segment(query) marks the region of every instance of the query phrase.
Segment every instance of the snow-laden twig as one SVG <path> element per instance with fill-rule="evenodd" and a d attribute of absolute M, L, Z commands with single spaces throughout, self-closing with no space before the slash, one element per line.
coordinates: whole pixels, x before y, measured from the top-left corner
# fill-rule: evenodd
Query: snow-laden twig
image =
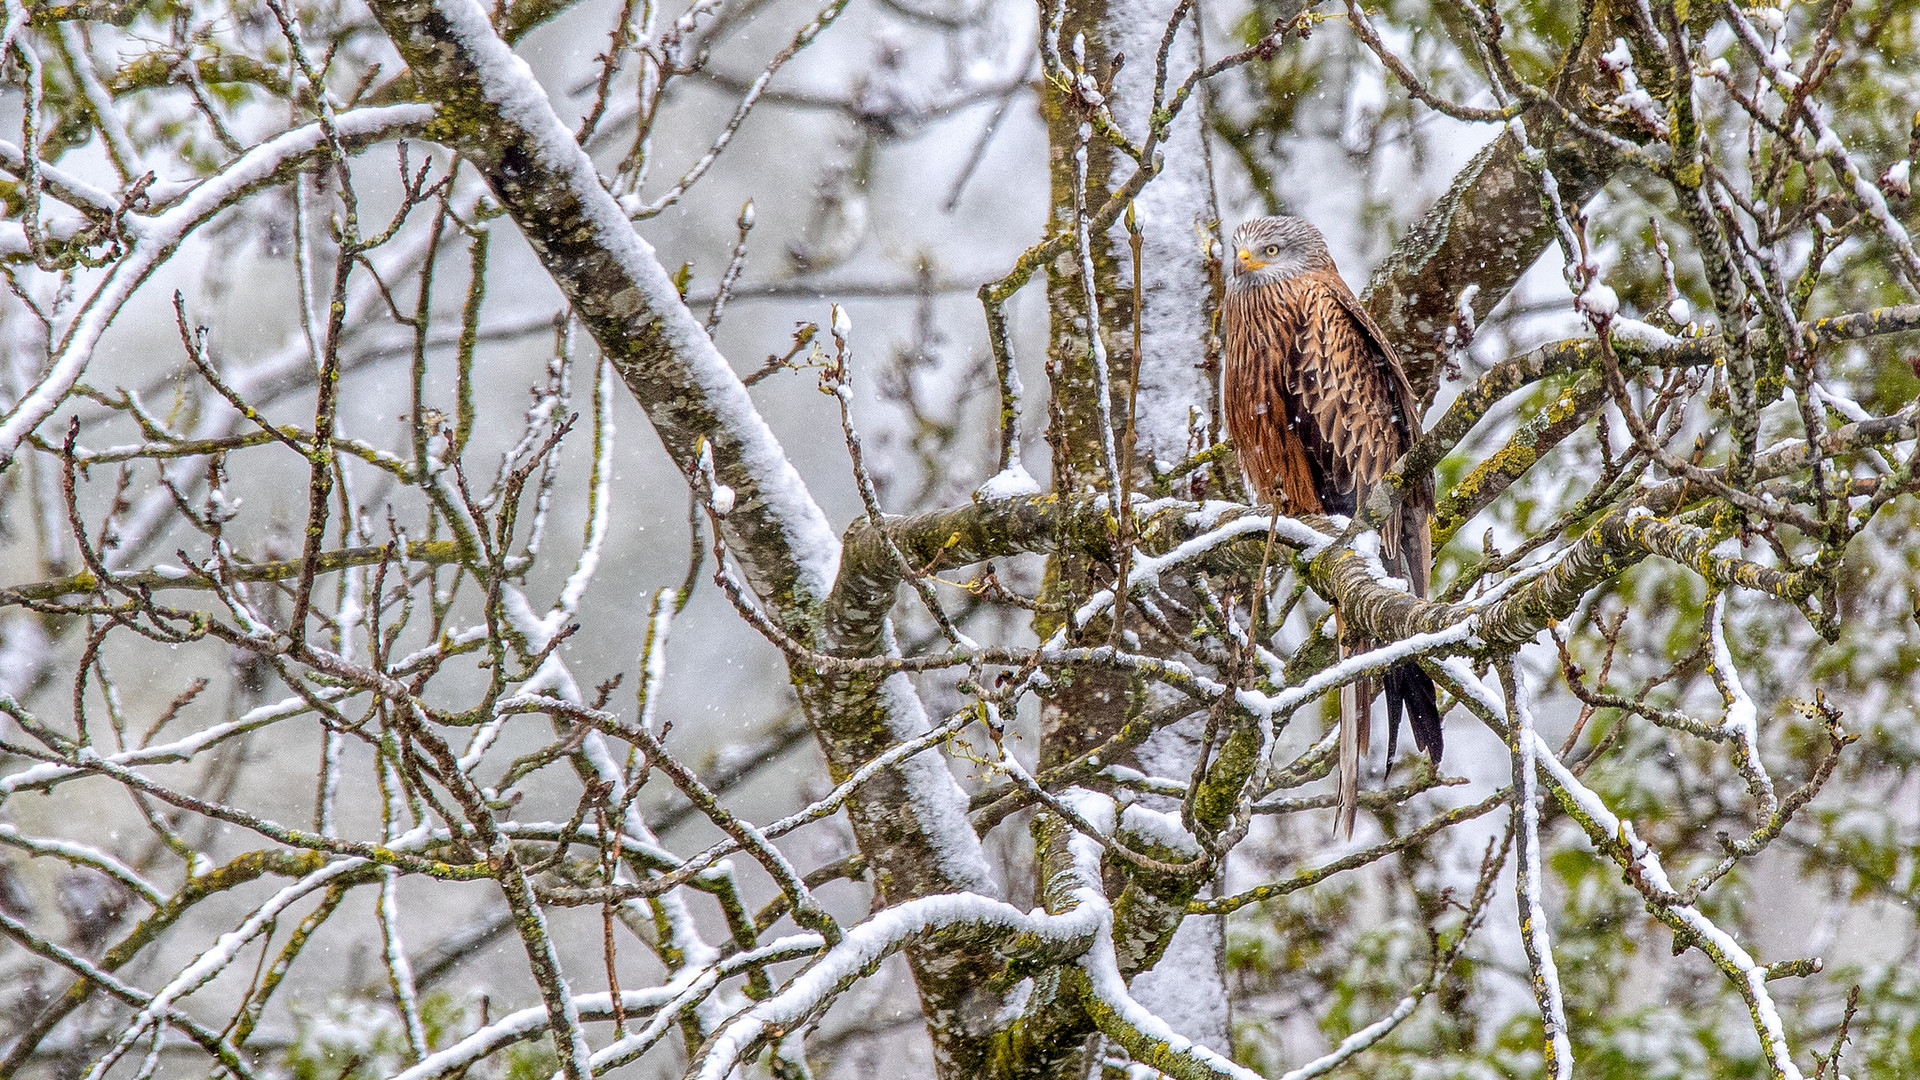
<path fill-rule="evenodd" d="M 88 867 L 108 876 L 157 910 L 168 902 L 164 894 L 134 869 L 115 857 L 86 844 L 45 837 L 28 836 L 12 823 L 0 822 L 0 843 L 40 856 L 53 857 L 73 865 Z"/>
<path fill-rule="evenodd" d="M 720 981 L 729 975 L 761 965 L 810 956 L 826 945 L 825 941 L 819 934 L 805 933 L 783 938 L 762 947 L 699 967 L 685 967 L 662 989 L 666 997 L 643 1028 L 610 1043 L 594 1054 L 593 1061 L 596 1071 L 609 1070 L 634 1061 L 669 1033 L 687 1010 L 711 998 Z"/>
<path fill-rule="evenodd" d="M 638 714 L 636 722 L 641 730 L 657 736 L 660 728 L 655 719 L 660 699 L 660 691 L 665 679 L 667 646 L 675 613 L 677 590 L 667 587 L 655 591 L 645 640 L 641 650 L 642 680 L 637 692 Z"/>
<path fill-rule="evenodd" d="M 1510 833 L 1501 843 L 1490 844 L 1483 860 L 1478 880 L 1466 908 L 1466 916 L 1451 944 L 1444 949 L 1436 947 L 1426 979 L 1412 990 L 1386 1015 L 1346 1037 L 1330 1052 L 1281 1076 L 1278 1080 L 1308 1080 L 1328 1073 L 1383 1039 L 1409 1017 L 1424 998 L 1434 992 L 1451 973 L 1457 959 L 1484 920 L 1499 871 L 1504 864 L 1511 839 Z"/>
<path fill-rule="evenodd" d="M 100 1080 L 152 1026 L 168 1015 L 174 1003 L 207 983 L 230 966 L 247 943 L 273 927 L 281 914 L 302 898 L 365 865 L 360 859 L 343 859 L 331 863 L 285 887 L 252 910 L 240 924 L 219 939 L 166 982 L 126 1024 L 117 1040 L 95 1061 L 84 1080 Z M 403 850 L 412 848 L 425 838 L 427 830 L 415 829 L 394 841 L 393 847 Z"/>
<path fill-rule="evenodd" d="M 1536 731 L 1529 740 L 1534 768 L 1561 808 L 1587 835 L 1590 843 L 1623 869 L 1627 881 L 1646 899 L 1649 912 L 1680 934 L 1678 940 L 1700 950 L 1745 999 L 1772 1076 L 1779 1080 L 1803 1080 L 1793 1060 L 1783 1024 L 1766 985 L 1774 969 L 1758 962 L 1730 935 L 1682 897 L 1670 881 L 1656 852 L 1638 837 L 1631 822 L 1616 815 L 1599 795 L 1583 784 Z M 1513 740 L 1505 704 L 1476 676 L 1467 660 L 1452 656 L 1436 662 L 1448 686 L 1483 721 Z"/>
<path fill-rule="evenodd" d="M 57 30 L 60 46 L 66 57 L 105 143 L 109 158 L 124 183 L 132 183 L 147 172 L 140 153 L 126 127 L 122 108 L 115 105 L 107 88 L 101 83 L 85 39 L 74 21 L 60 21 Z"/>
<path fill-rule="evenodd" d="M 545 1035 L 549 1027 L 547 1011 L 540 1005 L 512 1012 L 484 1026 L 393 1076 L 392 1080 L 424 1080 L 461 1075 L 462 1071 L 512 1044 Z M 641 1015 L 656 1009 L 668 995 L 665 987 L 651 987 L 646 989 L 622 991 L 621 1004 L 628 1015 Z M 586 1020 L 607 1020 L 615 1014 L 609 993 L 581 994 L 577 999 L 581 1016 Z"/>
<path fill-rule="evenodd" d="M 1850 422 L 1870 421 L 1874 418 L 1864 407 L 1851 397 L 1827 384 L 1815 382 L 1812 387 L 1812 393 L 1815 399 L 1833 410 Z"/>
<path fill-rule="evenodd" d="M 1311 552 L 1332 542 L 1333 538 L 1289 517 L 1243 514 L 1226 523 L 1187 540 L 1159 556 L 1136 554 L 1129 570 L 1127 582 L 1130 591 L 1152 586 L 1167 570 L 1196 558 L 1236 538 L 1252 535 L 1266 535 L 1270 530 L 1283 540 Z M 1103 589 L 1090 596 L 1074 613 L 1071 626 L 1081 626 L 1109 609 L 1114 601 L 1113 589 Z M 1135 503 L 1135 514 L 1149 512 L 1150 504 Z M 1056 636 L 1056 640 L 1064 640 L 1064 627 Z"/>
<path fill-rule="evenodd" d="M 312 370 L 317 376 L 324 366 L 324 354 L 327 346 L 325 326 L 320 316 L 314 295 L 315 267 L 310 188 L 312 180 L 303 174 L 295 178 L 291 192 L 292 207 L 291 224 L 295 286 L 298 303 L 300 329 L 304 335 Z"/>
<path fill-rule="evenodd" d="M 1622 316 L 1615 316 L 1610 323 L 1610 332 L 1615 345 L 1623 344 L 1642 350 L 1655 350 L 1679 348 L 1686 344 L 1683 339 L 1642 321 Z"/>
<path fill-rule="evenodd" d="M 322 735 L 322 749 L 314 821 L 315 830 L 323 835 L 334 835 L 337 827 L 336 814 L 342 750 L 347 735 L 332 725 L 327 725 Z M 366 576 L 363 567 L 346 568 L 341 574 L 339 600 L 334 618 L 337 651 L 344 656 L 352 656 L 354 649 L 353 636 L 365 614 Z M 389 810 L 389 828 L 399 819 Z M 381 643 L 369 641 L 370 649 L 377 649 Z"/>
<path fill-rule="evenodd" d="M 107 764 L 125 767 L 190 761 L 208 748 L 279 721 L 303 715 L 313 707 L 306 699 L 296 695 L 252 709 L 235 720 L 213 725 L 171 742 L 125 750 L 98 758 Z M 88 769 L 72 765 L 44 762 L 0 777 L 0 803 L 14 793 L 31 790 L 44 790 L 68 778 L 89 774 Z M 347 692 L 341 688 L 327 687 L 312 692 L 319 701 L 330 702 L 345 697 Z"/>
<path fill-rule="evenodd" d="M 399 870 L 386 865 L 382 870 L 376 907 L 376 914 L 383 945 L 383 961 L 390 989 L 403 1020 L 411 1061 L 417 1061 L 429 1052 L 428 1040 L 421 1017 L 413 970 L 399 926 Z M 380 786 L 385 796 L 383 838 L 389 843 L 401 836 L 401 826 L 407 811 L 403 781 L 386 744 L 375 766 L 379 771 Z"/>
<path fill-rule="evenodd" d="M 1609 851 L 1653 902 L 1652 909 L 1665 922 L 1688 934 L 1692 945 L 1700 949 L 1734 984 L 1746 1000 L 1770 1068 L 1778 1080 L 1801 1080 L 1801 1074 L 1792 1059 L 1783 1024 L 1766 985 L 1771 973 L 1768 965 L 1757 962 L 1739 943 L 1695 907 L 1665 900 L 1677 895 L 1655 851 L 1635 835 L 1631 823 L 1614 816 L 1597 794 L 1582 785 L 1536 733 L 1534 740 L 1536 762 L 1544 769 L 1562 806 L 1575 817 L 1596 843 Z"/>
<path fill-rule="evenodd" d="M 753 951 L 711 960 L 687 969 L 669 983 L 659 986 L 621 992 L 621 1006 L 628 1015 L 654 1014 L 677 1020 L 686 1003 L 675 1009 L 676 1000 L 690 998 L 687 988 L 702 981 L 709 991 L 715 981 L 755 966 L 803 958 L 825 945 L 817 934 L 799 934 L 785 937 Z M 421 1080 L 454 1075 L 509 1045 L 545 1034 L 549 1025 L 545 1009 L 537 1006 L 507 1014 L 395 1075 L 392 1080 Z M 610 993 L 580 994 L 576 1000 L 583 1020 L 611 1020 L 615 1012 Z M 595 1070 L 612 1067 L 610 1060 L 621 1043 L 613 1043 L 595 1054 Z"/>
<path fill-rule="evenodd" d="M 80 176 L 44 161 L 35 164 L 34 171 L 45 191 L 92 218 L 109 218 L 120 210 L 117 197 Z M 26 176 L 29 164 L 21 146 L 0 139 L 0 168 L 22 178 Z"/>
<path fill-rule="evenodd" d="M 625 834 L 615 840 L 616 850 L 645 855 L 661 865 L 675 866 L 679 861 L 660 844 L 635 802 L 626 769 L 619 763 L 600 730 L 589 730 L 579 742 L 580 755 L 596 781 L 606 787 L 606 805 L 622 808 L 618 828 Z M 681 969 L 709 964 L 719 959 L 719 951 L 702 936 L 681 896 L 659 887 L 652 901 L 651 919 L 670 947 L 667 955 L 678 958 Z M 645 721 L 657 700 L 670 624 L 661 620 L 663 612 L 668 620 L 674 610 L 669 600 L 674 590 L 664 588 L 656 596 L 655 625 L 650 626 L 644 686 L 649 687 L 641 706 L 642 729 L 651 732 Z M 550 656 L 533 679 L 522 685 L 521 697 L 545 687 L 575 709 L 585 709 L 577 682 L 558 656 Z M 713 1014 L 715 1003 L 704 997 L 696 1005 L 696 1017 L 703 1030 L 709 1030 L 721 1017 Z M 627 867 L 616 862 L 615 888 L 633 880 Z M 501 725 L 513 712 L 496 704 L 494 725 Z M 707 867 L 680 875 L 675 881 L 690 881 Z"/>
<path fill-rule="evenodd" d="M 549 393 L 542 394 L 543 402 L 550 399 L 562 414 L 550 420 L 541 434 L 550 439 L 558 432 L 571 433 L 577 413 L 572 412 L 576 320 L 569 314 L 561 319 L 555 333 L 556 347 L 549 363 Z M 556 443 L 541 446 L 537 456 L 539 476 L 536 485 L 532 522 L 522 549 L 523 557 L 536 561 L 544 544 L 563 447 Z M 591 436 L 594 460 L 588 483 L 589 503 L 585 528 L 587 537 L 582 554 L 593 551 L 593 561 L 597 563 L 597 546 L 592 542 L 596 524 L 595 503 L 602 435 L 596 430 Z M 595 378 L 593 423 L 597 425 L 604 417 L 600 397 L 610 378 Z M 503 469 L 501 480 L 489 497 L 513 483 L 512 475 Z M 537 430 L 529 425 L 528 435 Z M 576 560 L 576 577 L 581 567 Z M 526 497 L 522 494 L 517 497 L 524 503 Z"/>
<path fill-rule="evenodd" d="M 1099 304 L 1087 199 L 1088 171 L 1088 144 L 1092 134 L 1090 122 L 1082 122 L 1078 132 L 1074 154 L 1075 171 L 1073 197 L 1079 270 L 1085 307 L 1085 329 L 1094 380 L 1093 391 L 1100 441 L 1101 459 L 1107 475 L 1108 487 L 1117 512 L 1124 497 L 1120 469 L 1132 467 L 1132 463 L 1118 461 L 1111 408 L 1110 364 L 1102 332 L 1102 312 Z M 1077 60 L 1084 52 L 1084 39 L 1077 37 L 1075 43 Z M 1080 79 L 1089 78 L 1082 71 Z"/>
<path fill-rule="evenodd" d="M 327 148 L 327 135 L 318 123 L 306 125 L 252 147 L 162 213 L 149 218 L 129 214 L 122 223 L 131 248 L 110 270 L 58 337 L 56 352 L 42 381 L 0 421 L 0 468 L 11 461 L 20 443 L 63 402 L 91 360 L 96 344 L 138 286 L 176 251 L 189 233 L 231 203 L 278 179 L 288 167 Z M 437 114 L 434 105 L 403 104 L 350 110 L 337 116 L 341 136 L 360 143 L 422 130 Z"/>
<path fill-rule="evenodd" d="M 1501 671 L 1507 693 L 1512 737 L 1514 785 L 1513 789 L 1514 813 L 1518 821 L 1515 878 L 1522 943 L 1529 965 L 1532 987 L 1544 1028 L 1546 1069 L 1552 1080 L 1567 1080 L 1572 1076 L 1573 1062 L 1564 1002 L 1542 890 L 1539 792 L 1534 757 L 1539 743 L 1526 691 L 1508 666 Z"/>
<path fill-rule="evenodd" d="M 1271 694 L 1245 688 L 1236 692 L 1237 701 L 1256 715 L 1283 716 L 1323 694 L 1367 675 L 1391 668 L 1416 657 L 1446 655 L 1449 650 L 1470 647 L 1475 640 L 1476 618 L 1469 617 L 1441 630 L 1413 635 L 1345 658 L 1321 670 L 1297 686 L 1288 687 Z"/>
<path fill-rule="evenodd" d="M 1481 606 L 1498 601 L 1516 589 L 1537 580 L 1558 566 L 1577 550 L 1576 544 L 1569 543 L 1561 546 L 1542 558 L 1516 570 L 1490 585 L 1482 587 L 1476 586 L 1469 596 L 1469 602 Z"/>
<path fill-rule="evenodd" d="M 888 549 L 902 578 L 907 581 L 947 640 L 957 648 L 976 650 L 980 646 L 954 625 L 925 575 L 910 561 L 886 528 L 877 489 L 866 466 L 864 446 L 852 417 L 851 320 L 843 306 L 836 304 L 831 307 L 830 333 L 835 344 L 834 363 L 822 374 L 822 387 L 833 394 L 838 404 L 843 437 L 859 493 L 869 521 Z"/>
<path fill-rule="evenodd" d="M 610 361 L 602 359 L 598 367 L 593 398 L 592 463 L 587 483 L 588 494 L 587 517 L 581 548 L 573 569 L 554 604 L 550 619 L 563 613 L 570 619 L 574 614 L 599 565 L 613 501 L 612 487 L 614 478 L 613 459 L 617 429 L 612 415 L 615 392 L 614 370 Z"/>
<path fill-rule="evenodd" d="M 740 1063 L 772 1039 L 798 1028 L 822 1013 L 842 991 L 874 970 L 882 960 L 914 941 L 937 935 L 978 951 L 1003 952 L 1018 944 L 1035 951 L 1071 955 L 1091 946 L 1106 914 L 1104 900 L 1084 895 L 1082 903 L 1057 915 L 1038 909 L 1027 913 L 1005 902 L 973 894 L 949 894 L 917 898 L 883 909 L 847 931 L 842 940 L 773 996 L 727 1024 L 708 1042 L 690 1075 L 700 1080 L 725 1080 Z"/>
<path fill-rule="evenodd" d="M 1769 49 L 1739 5 L 1725 5 L 1725 14 L 1729 25 L 1766 72 L 1781 100 L 1795 104 L 1800 118 L 1816 136 L 1813 152 L 1826 158 L 1834 173 L 1843 181 L 1868 217 L 1872 219 L 1898 257 L 1897 264 L 1911 289 L 1920 293 L 1920 252 L 1916 252 L 1912 237 L 1887 205 L 1886 199 L 1819 111 L 1804 95 L 1796 92 L 1800 79 L 1791 69 L 1783 50 Z"/>
<path fill-rule="evenodd" d="M 398 887 L 400 874 L 396 867 L 384 867 L 376 908 L 383 941 L 383 962 L 387 971 L 389 984 L 402 1017 L 410 1051 L 414 1060 L 424 1057 L 430 1051 L 421 1017 L 413 973 L 398 925 L 399 912 Z"/>
<path fill-rule="evenodd" d="M 89 983 L 100 987 L 127 1006 L 143 1009 L 154 1009 L 154 1000 L 87 958 L 47 940 L 0 909 L 0 931 L 21 945 L 67 968 Z M 154 1014 L 184 1032 L 237 1077 L 248 1080 L 257 1075 L 224 1034 L 205 1028 L 184 1012 L 169 1005 L 160 1005 Z"/>
<path fill-rule="evenodd" d="M 580 843 L 610 843 L 617 839 L 622 852 L 645 861 L 671 866 L 680 865 L 677 856 L 659 842 L 648 829 L 632 829 L 632 820 L 628 819 L 621 828 L 603 829 L 591 820 L 577 822 L 543 821 L 508 821 L 499 823 L 500 833 L 515 840 Z M 437 842 L 451 840 L 455 834 L 450 829 L 435 828 L 431 839 Z M 608 775 L 619 778 L 619 765 L 608 752 L 605 757 L 613 769 Z M 583 740 L 582 751 L 586 752 L 591 740 Z M 606 747 L 603 739 L 598 745 L 603 753 Z"/>
<path fill-rule="evenodd" d="M 1757 708 L 1746 690 L 1725 639 L 1730 595 L 1723 591 L 1714 595 L 1706 615 L 1712 661 L 1709 672 L 1725 703 L 1725 710 L 1720 729 L 1735 745 L 1733 760 L 1759 804 L 1757 810 L 1762 821 L 1772 818 L 1779 808 L 1774 786 L 1760 753 Z"/>

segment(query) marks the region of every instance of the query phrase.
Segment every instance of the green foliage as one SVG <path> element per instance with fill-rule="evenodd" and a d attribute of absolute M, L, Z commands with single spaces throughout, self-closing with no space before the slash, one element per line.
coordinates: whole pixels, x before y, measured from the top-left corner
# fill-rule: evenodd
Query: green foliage
<path fill-rule="evenodd" d="M 1729 596 L 1725 643 L 1756 707 L 1762 756 L 1781 799 L 1826 768 L 1835 749 L 1820 709 L 1838 709 L 1850 736 L 1831 781 L 1758 859 L 1742 862 L 1698 897 L 1697 908 L 1768 963 L 1824 954 L 1824 972 L 1767 984 L 1804 1073 L 1835 1041 L 1849 988 L 1862 994 L 1840 1067 L 1851 1076 L 1920 1076 L 1920 842 L 1910 802 L 1920 757 L 1920 544 L 1920 513 L 1908 499 L 1888 505 L 1849 545 L 1833 593 L 1839 634 L 1826 642 L 1793 606 L 1747 591 Z M 1696 951 L 1684 951 L 1619 869 L 1548 808 L 1545 895 L 1578 1076 L 1626 1080 L 1749 1078 L 1768 1074 L 1748 1005 Z M 1384 1012 L 1418 977 L 1422 927 L 1378 915 L 1418 908 L 1416 876 L 1377 875 L 1341 894 L 1366 910 L 1332 927 L 1351 963 L 1332 963 L 1306 898 L 1241 913 L 1230 927 L 1230 960 L 1251 988 L 1307 985 L 1287 1010 L 1240 1016 L 1238 1042 L 1248 1061 L 1275 1072 L 1301 1065 Z M 1676 885 L 1719 865 L 1725 846 L 1764 824 L 1728 747 L 1609 708 L 1587 709 L 1565 691 L 1534 704 L 1556 743 L 1576 715 L 1586 724 L 1572 754 L 1586 784 L 1655 849 Z M 1882 231 L 1852 212 L 1852 190 L 1807 137 L 1790 151 L 1714 86 L 1695 81 L 1695 107 L 1725 166 L 1744 157 L 1779 212 L 1783 280 L 1804 291 L 1803 319 L 1911 302 Z M 1693 567 L 1649 557 L 1600 587 L 1555 632 L 1587 686 L 1719 725 L 1728 710 L 1709 670 L 1707 607 L 1713 590 Z M 1438 1008 L 1433 1003 L 1349 1068 L 1370 1077 L 1542 1076 L 1541 1021 L 1509 923 L 1475 942 Z M 1721 324 L 1698 231 L 1666 177 L 1628 167 L 1586 209 L 1586 234 L 1625 315 L 1678 331 L 1686 321 Z M 1834 65 L 1818 89 L 1834 129 L 1870 183 L 1919 148 L 1920 7 L 1895 0 L 1855 4 L 1833 33 Z M 1299 53 L 1243 73 L 1251 105 L 1232 118 L 1243 154 L 1276 145 L 1261 163 L 1284 178 L 1303 140 L 1334 128 L 1357 82 L 1383 73 L 1332 19 Z M 1536 539 L 1631 448 L 1617 417 L 1603 431 L 1592 424 L 1549 451 L 1437 553 L 1436 587 Z M 1400 2 L 1367 9 L 1398 55 L 1433 90 L 1463 102 L 1462 72 L 1484 72 L 1456 7 Z M 1878 416 L 1920 398 L 1920 359 L 1909 336 L 1824 346 L 1813 363 L 1818 378 Z M 1577 4 L 1501 4 L 1510 58 L 1523 77 L 1543 81 L 1577 32 Z M 1435 482 L 1443 495 L 1511 444 L 1516 428 L 1551 405 L 1566 383 L 1550 380 L 1517 395 L 1440 464 Z M 1721 552 L 1800 559 L 1819 538 L 1738 519 L 1697 491 L 1673 518 L 1709 530 Z M 1730 455 L 1728 368 L 1709 371 L 1672 444 L 1714 467 Z M 1533 312 L 1484 320 L 1471 367 L 1588 328 L 1569 316 L 1556 334 Z M 1807 434 L 1791 374 L 1761 386 L 1756 441 L 1761 448 Z M 1360 185 L 1422 152 L 1412 124 L 1356 152 L 1350 164 Z M 1788 4 L 1781 39 L 1800 56 L 1829 16 L 1831 5 Z M 1831 469 L 1856 477 L 1898 475 L 1905 451 L 1865 449 L 1836 460 Z M 1397 234 L 1422 207 L 1361 202 L 1366 236 Z M 1742 45 L 1719 46 L 1732 85 L 1751 95 L 1762 73 Z M 1430 853 L 1437 866 L 1459 865 L 1476 852 L 1471 842 L 1447 837 Z M 1888 194 L 1889 205 L 1910 231 L 1920 227 L 1915 201 Z M 1814 235 L 1832 248 L 1812 271 L 1798 266 Z M 1389 77 L 1382 129 L 1408 101 Z M 1591 513 L 1552 539 L 1571 542 L 1596 522 Z M 1835 428 L 1849 418 L 1822 404 L 1816 419 Z M 1513 919 L 1509 885 L 1492 922 Z"/>
<path fill-rule="evenodd" d="M 1846 1057 L 1851 1073 L 1858 1076 L 1920 1076 L 1920 1025 L 1913 1018 L 1920 1013 L 1920 968 L 1913 964 L 1910 951 L 1901 962 L 1881 963 L 1868 967 L 1852 967 L 1835 972 L 1836 977 L 1861 985 L 1861 1008 L 1852 1025 L 1853 1047 Z"/>

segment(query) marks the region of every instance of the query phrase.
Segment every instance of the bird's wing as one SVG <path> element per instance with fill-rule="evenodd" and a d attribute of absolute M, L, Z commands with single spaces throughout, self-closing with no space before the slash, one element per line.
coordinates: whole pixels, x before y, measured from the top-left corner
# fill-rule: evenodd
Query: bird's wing
<path fill-rule="evenodd" d="M 1402 410 L 1405 437 L 1409 443 L 1421 434 L 1421 412 L 1417 397 L 1405 372 L 1401 361 L 1386 335 L 1366 307 L 1341 280 L 1334 277 L 1332 292 L 1341 306 L 1354 320 L 1386 365 L 1394 394 Z"/>
<path fill-rule="evenodd" d="M 1379 471 L 1362 475 L 1361 480 L 1369 488 L 1422 433 L 1419 403 L 1395 350 L 1368 310 L 1335 274 L 1328 273 L 1326 290 L 1365 341 L 1373 366 L 1384 375 L 1384 398 L 1391 406 L 1395 439 L 1385 459 L 1372 461 Z M 1430 533 L 1428 524 L 1434 502 L 1431 476 L 1423 476 L 1409 489 L 1402 510 L 1398 541 L 1410 551 L 1404 565 L 1415 595 L 1426 596 L 1431 555 Z"/>
<path fill-rule="evenodd" d="M 1364 304 L 1336 276 L 1333 293 L 1343 309 L 1354 319 L 1369 342 L 1384 362 L 1389 375 L 1392 391 L 1400 411 L 1402 434 L 1407 446 L 1422 434 L 1420 403 L 1404 370 L 1404 366 L 1383 330 L 1379 327 Z M 1430 500 L 1431 489 L 1429 484 L 1425 493 Z"/>
<path fill-rule="evenodd" d="M 1297 402 L 1302 439 L 1325 475 L 1330 491 L 1322 494 L 1330 509 L 1349 514 L 1411 442 L 1414 420 L 1396 382 L 1397 367 L 1390 354 L 1348 306 L 1353 297 L 1332 271 L 1292 277 L 1277 287 L 1289 294 L 1286 303 L 1298 319 L 1291 365 L 1287 365 L 1288 396 Z"/>

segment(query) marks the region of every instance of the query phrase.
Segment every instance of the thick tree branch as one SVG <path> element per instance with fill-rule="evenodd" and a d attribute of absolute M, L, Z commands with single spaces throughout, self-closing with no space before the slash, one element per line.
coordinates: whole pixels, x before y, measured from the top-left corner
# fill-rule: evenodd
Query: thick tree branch
<path fill-rule="evenodd" d="M 723 527 L 754 589 L 787 618 L 798 615 L 823 596 L 831 581 L 834 543 L 823 516 L 737 378 L 685 304 L 648 243 L 634 232 L 527 67 L 494 32 L 479 4 L 467 0 L 377 2 L 371 9 L 410 66 L 422 94 L 441 103 L 439 119 L 426 132 L 475 164 L 514 219 L 582 320 L 645 409 L 670 457 L 686 469 L 710 448 L 717 477 L 737 494 Z"/>
<path fill-rule="evenodd" d="M 650 419 L 670 458 L 690 471 L 709 453 L 716 481 L 732 489 L 735 499 L 718 524 L 750 585 L 788 632 L 832 651 L 842 647 L 834 632 L 820 633 L 815 614 L 832 584 L 839 558 L 839 541 L 739 380 L 687 306 L 650 246 L 636 234 L 528 68 L 497 36 L 476 0 L 377 0 L 372 11 L 409 64 L 421 93 L 442 103 L 442 119 L 429 134 L 455 148 L 479 169 Z M 921 757 L 877 777 L 849 807 L 850 818 L 884 902 L 933 893 L 996 891 L 994 881 L 965 816 L 965 797 L 942 762 Z M 837 780 L 929 726 L 924 710 L 906 677 L 879 672 L 832 675 L 795 666 L 791 675 Z M 962 1074 L 985 1053 L 984 1041 L 961 1024 L 943 1022 L 979 991 L 965 956 L 916 949 L 910 952 L 942 1061 Z M 852 650 L 878 652 L 881 634 L 848 643 Z"/>
<path fill-rule="evenodd" d="M 1470 301 L 1476 318 L 1485 317 L 1556 238 L 1556 227 L 1543 208 L 1535 169 L 1522 160 L 1522 139 L 1511 127 L 1480 152 L 1374 272 L 1364 297 L 1372 314 L 1393 343 L 1422 402 L 1432 401 L 1446 351 L 1444 339 L 1463 291 L 1478 286 Z M 1582 204 L 1599 192 L 1623 162 L 1620 155 L 1570 129 L 1557 106 L 1541 102 L 1526 109 L 1519 117 L 1533 145 L 1545 154 L 1568 206 Z M 1559 101 L 1573 103 L 1610 88 L 1611 78 L 1597 59 L 1612 43 L 1608 0 L 1599 0 L 1590 17 L 1596 24 L 1563 63 L 1554 90 Z"/>

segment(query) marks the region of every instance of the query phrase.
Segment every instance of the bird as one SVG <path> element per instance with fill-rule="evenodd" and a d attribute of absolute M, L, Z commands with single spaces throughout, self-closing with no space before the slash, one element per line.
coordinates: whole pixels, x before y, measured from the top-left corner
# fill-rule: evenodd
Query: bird
<path fill-rule="evenodd" d="M 1267 216 L 1243 222 L 1231 236 L 1232 259 L 1220 314 L 1224 343 L 1222 398 L 1228 433 L 1253 496 L 1282 514 L 1355 514 L 1373 487 L 1421 433 L 1418 401 L 1389 340 L 1340 276 L 1321 231 L 1299 216 Z M 1431 556 L 1432 481 L 1425 478 L 1410 487 L 1395 519 L 1382 524 L 1379 547 L 1383 567 L 1419 598 L 1427 594 Z M 1394 755 L 1402 714 L 1408 717 L 1417 746 L 1437 765 L 1442 755 L 1442 728 L 1433 681 L 1413 661 L 1390 667 L 1381 680 L 1387 705 L 1389 760 Z M 1342 689 L 1337 832 L 1351 839 L 1356 811 L 1361 760 L 1371 745 L 1372 680 L 1359 680 Z M 1335 611 L 1344 656 L 1371 648 L 1365 640 L 1346 640 Z"/>

